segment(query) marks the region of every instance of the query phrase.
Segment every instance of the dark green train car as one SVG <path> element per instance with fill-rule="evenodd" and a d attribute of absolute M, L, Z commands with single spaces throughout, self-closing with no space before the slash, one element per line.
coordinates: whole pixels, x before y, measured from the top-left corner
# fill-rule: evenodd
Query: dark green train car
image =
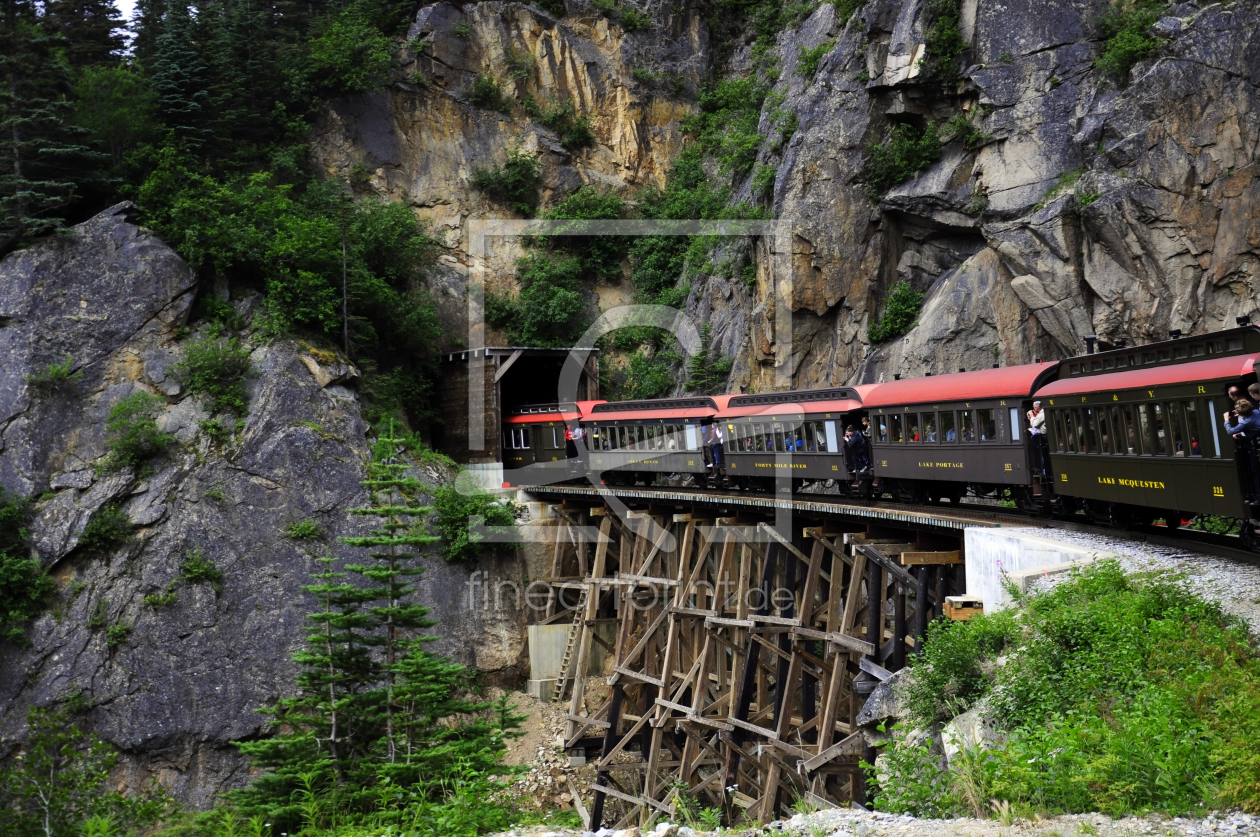
<path fill-rule="evenodd" d="M 705 433 L 714 416 L 729 396 L 672 398 L 596 404 L 583 424 L 587 431 L 591 472 L 611 484 L 653 483 L 659 476 L 689 474 L 702 480 L 711 470 L 704 451 Z"/>
<path fill-rule="evenodd" d="M 823 389 L 733 396 L 716 418 L 724 430 L 726 476 L 735 486 L 765 490 L 789 491 L 807 481 L 849 479 L 843 454 L 843 429 L 846 421 L 857 421 L 862 407 L 859 388 L 842 387 Z"/>
<path fill-rule="evenodd" d="M 1230 385 L 1246 386 L 1255 381 L 1254 362 L 1260 350 L 1260 329 L 1248 327 L 1192 338 L 1183 338 L 1140 347 L 1115 349 L 1062 362 L 1058 379 L 1037 392 L 1048 415 L 1051 466 L 1057 493 L 1081 500 L 1087 512 L 1122 522 L 1149 523 L 1154 517 L 1164 517 L 1171 526 L 1196 514 L 1228 516 L 1245 520 L 1256 517 L 1256 510 L 1248 505 L 1240 478 L 1234 440 L 1225 431 L 1221 413 L 1233 407 L 1226 393 Z"/>
<path fill-rule="evenodd" d="M 566 427 L 576 426 L 597 402 L 534 404 L 511 408 L 503 420 L 502 437 L 503 488 L 527 485 L 545 485 L 566 481 L 585 474 L 573 468 L 577 462 L 576 451 L 566 438 Z"/>
<path fill-rule="evenodd" d="M 913 501 L 947 498 L 956 503 L 967 491 L 980 496 L 994 496 L 1009 487 L 1022 493 L 1031 481 L 1024 415 L 1031 406 L 1032 393 L 1055 374 L 1056 364 L 1051 362 L 895 381 L 876 385 L 862 400 L 869 416 L 873 464 L 876 477 L 875 492 Z"/>

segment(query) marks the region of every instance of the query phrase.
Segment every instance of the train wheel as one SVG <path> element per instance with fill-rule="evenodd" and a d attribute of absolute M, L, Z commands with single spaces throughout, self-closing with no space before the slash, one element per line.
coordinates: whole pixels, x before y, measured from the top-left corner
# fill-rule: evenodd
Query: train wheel
<path fill-rule="evenodd" d="M 1179 512 L 1172 510 L 1161 510 L 1156 513 L 1157 516 L 1163 518 L 1165 522 L 1165 527 L 1169 530 L 1175 530 L 1179 528 L 1181 524 L 1181 517 Z"/>
<path fill-rule="evenodd" d="M 1115 504 L 1112 508 L 1112 519 L 1116 526 L 1128 530 L 1132 530 L 1137 528 L 1133 507 L 1123 504 Z"/>
<path fill-rule="evenodd" d="M 1245 548 L 1252 551 L 1260 551 L 1260 535 L 1258 535 L 1254 526 L 1247 522 L 1243 522 L 1241 526 L 1240 536 Z"/>

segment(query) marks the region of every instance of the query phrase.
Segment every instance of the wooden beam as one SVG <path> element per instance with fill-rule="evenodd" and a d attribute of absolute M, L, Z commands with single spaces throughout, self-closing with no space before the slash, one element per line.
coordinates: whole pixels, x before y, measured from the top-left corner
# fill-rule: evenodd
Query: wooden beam
<path fill-rule="evenodd" d="M 899 557 L 901 566 L 940 565 L 956 565 L 965 563 L 959 550 L 940 552 L 929 552 L 909 551 L 901 553 Z"/>

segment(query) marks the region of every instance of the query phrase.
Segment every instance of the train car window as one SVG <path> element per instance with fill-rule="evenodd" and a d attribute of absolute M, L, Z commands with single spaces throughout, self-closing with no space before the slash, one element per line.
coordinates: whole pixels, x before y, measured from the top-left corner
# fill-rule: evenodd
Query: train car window
<path fill-rule="evenodd" d="M 1055 449 L 1060 453 L 1066 452 L 1066 445 L 1065 441 L 1067 437 L 1064 426 L 1062 411 L 1056 410 L 1049 414 L 1048 418 L 1053 428 L 1053 432 Z"/>
<path fill-rule="evenodd" d="M 646 449 L 657 449 L 657 438 L 656 427 L 650 425 L 643 428 L 645 434 L 644 447 Z"/>
<path fill-rule="evenodd" d="M 1139 437 L 1142 454 L 1151 455 L 1156 452 L 1152 441 L 1150 416 L 1149 413 L 1149 405 L 1137 405 L 1135 409 L 1138 419 L 1137 429 Z"/>
<path fill-rule="evenodd" d="M 1203 455 L 1201 430 L 1198 416 L 1197 403 L 1192 400 L 1185 403 L 1186 431 L 1189 438 L 1189 455 L 1199 457 Z"/>
<path fill-rule="evenodd" d="M 630 443 L 629 432 L 630 428 L 623 426 L 617 426 L 617 443 L 616 447 L 620 450 L 624 450 L 628 449 Z"/>
<path fill-rule="evenodd" d="M 813 422 L 805 422 L 803 427 L 805 442 L 805 450 L 808 452 L 817 452 L 817 447 Z"/>
<path fill-rule="evenodd" d="M 940 432 L 942 441 L 951 443 L 956 441 L 955 416 L 953 411 L 939 413 L 940 425 Z"/>
<path fill-rule="evenodd" d="M 976 411 L 977 422 L 977 426 L 980 442 L 986 442 L 997 441 L 995 414 L 994 409 L 981 409 Z"/>
<path fill-rule="evenodd" d="M 756 452 L 761 452 L 765 450 L 764 435 L 764 426 L 759 423 L 753 424 L 753 450 Z"/>
<path fill-rule="evenodd" d="M 935 413 L 925 413 L 922 415 L 923 423 L 923 437 L 925 442 L 938 442 L 936 415 Z"/>
<path fill-rule="evenodd" d="M 1159 350 L 1158 354 L 1160 362 L 1170 360 L 1171 356 L 1169 350 Z"/>
<path fill-rule="evenodd" d="M 782 425 L 776 423 L 773 428 L 773 450 L 776 452 L 785 452 L 786 450 Z"/>
<path fill-rule="evenodd" d="M 1166 455 L 1170 454 L 1166 425 L 1166 412 L 1161 404 L 1156 403 L 1150 405 L 1151 410 L 1154 448 L 1155 453 L 1159 455 Z"/>
<path fill-rule="evenodd" d="M 959 411 L 959 430 L 962 442 L 974 442 L 976 438 L 973 411 L 969 410 Z"/>
<path fill-rule="evenodd" d="M 1190 347 L 1190 356 L 1196 357 L 1203 356 L 1205 352 L 1204 346 L 1200 344 L 1197 344 Z"/>
<path fill-rule="evenodd" d="M 1116 435 L 1116 426 L 1112 420 L 1111 411 L 1105 407 L 1097 408 L 1096 415 L 1099 433 L 1100 451 L 1106 455 L 1115 452 Z"/>
<path fill-rule="evenodd" d="M 906 435 L 905 437 L 907 442 L 917 442 L 921 441 L 921 432 L 918 413 L 907 413 L 904 417 L 906 428 Z"/>
<path fill-rule="evenodd" d="M 1110 432 L 1110 440 L 1106 447 L 1106 452 L 1121 455 L 1126 454 L 1123 424 L 1119 415 L 1119 408 L 1115 406 L 1099 409 L 1105 410 Z"/>
<path fill-rule="evenodd" d="M 1011 437 L 1011 441 L 1016 442 L 1021 440 L 1021 419 L 1018 408 L 1009 408 L 1009 417 Z"/>
<path fill-rule="evenodd" d="M 813 422 L 813 431 L 818 453 L 826 452 L 830 449 L 827 442 L 825 426 L 823 422 Z"/>
<path fill-rule="evenodd" d="M 881 415 L 876 418 L 878 440 L 886 444 L 889 440 L 888 425 L 886 416 Z"/>
<path fill-rule="evenodd" d="M 1128 367 L 1128 362 L 1125 357 L 1121 356 L 1121 357 L 1116 358 L 1116 369 L 1122 369 Z"/>
<path fill-rule="evenodd" d="M 1187 446 L 1183 430 L 1183 422 L 1180 413 L 1180 405 L 1174 402 L 1165 405 L 1169 435 L 1169 451 L 1172 456 L 1187 456 Z"/>
<path fill-rule="evenodd" d="M 1228 338 L 1226 342 L 1226 351 L 1235 351 L 1243 349 L 1243 343 L 1241 338 Z"/>
<path fill-rule="evenodd" d="M 1125 451 L 1132 456 L 1142 453 L 1139 442 L 1139 431 L 1132 405 L 1124 405 L 1119 408 L 1123 425 L 1123 431 L 1125 442 Z"/>
<path fill-rule="evenodd" d="M 522 428 L 519 432 L 519 447 L 522 449 L 528 449 L 530 446 L 528 436 L 528 428 Z"/>
<path fill-rule="evenodd" d="M 699 441 L 695 426 L 691 424 L 685 424 L 685 431 L 686 449 L 693 451 L 699 450 Z"/>
<path fill-rule="evenodd" d="M 502 444 L 504 449 L 511 449 L 510 438 L 510 432 L 507 428 L 503 432 L 503 440 Z"/>
<path fill-rule="evenodd" d="M 1094 412 L 1091 408 L 1085 408 L 1078 414 L 1083 434 L 1084 447 L 1081 452 L 1096 453 L 1100 451 L 1095 417 Z"/>
<path fill-rule="evenodd" d="M 1077 453 L 1080 448 L 1080 440 L 1077 429 L 1079 423 L 1074 414 L 1074 410 L 1068 409 L 1064 411 L 1064 423 L 1066 447 L 1067 452 Z"/>
<path fill-rule="evenodd" d="M 1217 416 L 1215 404 L 1214 400 L 1208 400 L 1207 405 L 1208 411 L 1206 417 L 1207 422 L 1212 429 L 1214 457 L 1221 457 L 1221 449 L 1218 426 L 1216 416 Z"/>
<path fill-rule="evenodd" d="M 1173 350 L 1173 359 L 1183 359 L 1187 358 L 1187 347 L 1175 347 Z"/>
<path fill-rule="evenodd" d="M 1156 362 L 1156 355 L 1152 352 L 1146 352 L 1142 354 L 1143 364 L 1152 363 Z"/>
<path fill-rule="evenodd" d="M 834 420 L 825 422 L 825 438 L 826 450 L 834 453 L 839 451 L 837 428 L 837 424 Z M 819 440 L 820 450 L 823 450 L 824 437 L 820 435 Z"/>
<path fill-rule="evenodd" d="M 799 424 L 790 432 L 793 439 L 793 449 L 797 452 L 803 452 L 806 450 L 802 426 Z"/>
<path fill-rule="evenodd" d="M 648 427 L 640 425 L 641 426 L 637 426 L 636 435 L 637 439 L 636 449 L 645 451 L 650 449 L 650 444 L 647 435 Z"/>
<path fill-rule="evenodd" d="M 890 428 L 891 436 L 891 441 L 895 443 L 900 443 L 904 441 L 903 424 L 901 414 L 896 414 L 891 416 Z"/>

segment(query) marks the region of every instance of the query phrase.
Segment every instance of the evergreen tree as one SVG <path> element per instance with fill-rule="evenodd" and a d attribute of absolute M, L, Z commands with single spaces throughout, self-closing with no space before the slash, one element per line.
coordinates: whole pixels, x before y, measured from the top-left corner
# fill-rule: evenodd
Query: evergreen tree
<path fill-rule="evenodd" d="M 437 623 L 427 618 L 429 609 L 414 602 L 414 579 L 423 573 L 423 568 L 415 563 L 418 556 L 407 548 L 432 544 L 439 539 L 423 530 L 423 520 L 434 511 L 431 507 L 421 505 L 418 500 L 422 487 L 418 480 L 403 474 L 411 466 L 399 458 L 403 440 L 395 436 L 392 420 L 387 432 L 378 438 L 364 487 L 369 491 L 369 506 L 351 510 L 352 514 L 382 518 L 380 527 L 367 536 L 342 538 L 342 542 L 350 546 L 377 549 L 368 554 L 375 562 L 371 565 L 347 565 L 346 569 L 360 575 L 372 584 L 378 604 L 371 608 L 372 616 L 383 631 L 385 700 L 384 711 L 386 762 L 397 762 L 395 689 L 399 667 L 409 653 L 422 653 L 415 642 L 405 642 L 404 638 L 423 628 L 431 627 Z"/>
<path fill-rule="evenodd" d="M 120 13 L 113 0 L 47 0 L 43 21 L 45 28 L 61 37 L 67 46 L 67 55 L 73 67 L 81 67 L 116 63 L 127 45 Z"/>
<path fill-rule="evenodd" d="M 156 97 L 156 108 L 161 124 L 177 138 L 193 148 L 200 147 L 207 138 L 206 123 L 208 118 L 207 69 L 194 42 L 194 24 L 186 3 L 170 7 L 162 21 L 153 64 L 152 86 Z"/>
<path fill-rule="evenodd" d="M 40 27 L 32 0 L 0 0 L 0 254 L 21 242 L 58 228 L 65 222 L 61 214 L 75 199 L 79 186 L 94 179 L 93 170 L 106 156 L 93 152 L 83 143 L 87 131 L 74 125 L 71 76 L 69 68 L 60 57 L 65 41 Z"/>

